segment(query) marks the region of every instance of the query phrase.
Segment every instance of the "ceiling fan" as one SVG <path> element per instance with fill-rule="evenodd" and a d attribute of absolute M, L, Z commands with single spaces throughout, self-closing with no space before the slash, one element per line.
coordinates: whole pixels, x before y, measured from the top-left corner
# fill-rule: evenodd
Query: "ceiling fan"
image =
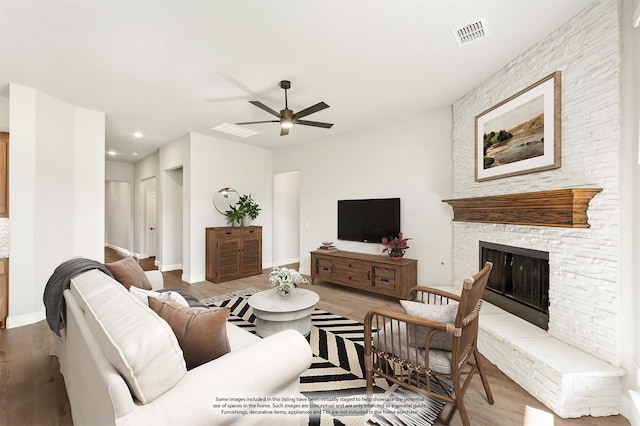
<path fill-rule="evenodd" d="M 291 83 L 287 80 L 280 81 L 280 86 L 285 92 L 285 108 L 278 112 L 258 101 L 248 101 L 252 104 L 277 117 L 278 120 L 257 121 L 236 123 L 238 125 L 265 123 L 271 123 L 269 122 L 280 123 L 281 130 L 280 136 L 288 135 L 290 129 L 295 124 L 327 128 L 331 128 L 334 124 L 305 120 L 301 120 L 301 118 L 329 107 L 325 102 L 321 102 L 295 113 L 288 108 L 287 90 L 291 88 Z"/>

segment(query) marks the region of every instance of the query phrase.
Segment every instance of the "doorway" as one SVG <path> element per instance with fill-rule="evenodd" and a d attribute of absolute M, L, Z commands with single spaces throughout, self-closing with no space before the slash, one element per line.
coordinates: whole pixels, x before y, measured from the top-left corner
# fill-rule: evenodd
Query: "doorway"
<path fill-rule="evenodd" d="M 152 177 L 153 178 L 146 179 L 142 182 L 144 198 L 144 237 L 146 257 L 155 257 L 157 254 L 158 242 L 157 209 L 157 195 L 156 191 L 157 187 L 156 178 Z"/>
<path fill-rule="evenodd" d="M 132 214 L 131 203 L 131 191 L 129 182 L 117 181 L 105 181 L 105 246 L 112 248 L 128 256 L 132 251 L 131 214 Z"/>
<path fill-rule="evenodd" d="M 180 270 L 183 268 L 183 167 L 163 171 L 162 190 L 162 211 L 160 239 L 161 261 L 161 271 Z"/>

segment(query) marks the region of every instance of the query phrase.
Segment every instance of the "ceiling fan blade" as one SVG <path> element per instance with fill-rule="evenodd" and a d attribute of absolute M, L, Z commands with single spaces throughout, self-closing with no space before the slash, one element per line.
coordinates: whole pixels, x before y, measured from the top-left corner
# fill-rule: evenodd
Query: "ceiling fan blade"
<path fill-rule="evenodd" d="M 301 118 L 321 110 L 325 109 L 329 107 L 330 106 L 323 102 L 319 102 L 319 103 L 295 113 L 292 118 L 294 119 Z"/>
<path fill-rule="evenodd" d="M 265 105 L 259 101 L 248 101 L 252 104 L 277 117 L 280 117 L 279 113 L 276 111 Z"/>
<path fill-rule="evenodd" d="M 289 134 L 289 132 L 290 128 L 286 127 L 281 127 L 280 137 L 281 136 L 285 136 Z"/>
<path fill-rule="evenodd" d="M 328 123 L 312 121 L 304 120 L 295 120 L 294 123 L 297 124 L 311 126 L 326 128 L 330 128 L 334 125 L 332 123 Z"/>
<path fill-rule="evenodd" d="M 275 122 L 278 123 L 281 121 L 277 120 L 269 120 L 267 121 L 257 121 L 247 122 L 235 123 L 237 125 L 256 124 L 265 123 L 271 123 Z"/>

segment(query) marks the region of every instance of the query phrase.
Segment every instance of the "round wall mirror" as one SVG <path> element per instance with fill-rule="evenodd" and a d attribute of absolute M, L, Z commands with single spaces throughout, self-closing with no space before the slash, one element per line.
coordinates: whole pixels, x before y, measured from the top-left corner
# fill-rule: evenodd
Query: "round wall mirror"
<path fill-rule="evenodd" d="M 231 188 L 223 188 L 213 195 L 213 203 L 216 210 L 223 214 L 239 201 L 239 195 L 237 191 Z"/>

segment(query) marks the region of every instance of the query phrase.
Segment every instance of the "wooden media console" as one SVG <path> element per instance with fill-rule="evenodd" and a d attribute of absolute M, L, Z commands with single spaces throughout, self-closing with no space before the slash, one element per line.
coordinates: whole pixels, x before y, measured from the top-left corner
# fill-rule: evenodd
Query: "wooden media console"
<path fill-rule="evenodd" d="M 313 285 L 316 279 L 398 298 L 405 298 L 410 287 L 417 285 L 417 260 L 404 258 L 394 262 L 389 256 L 343 251 L 316 250 L 311 252 L 311 279 Z"/>

